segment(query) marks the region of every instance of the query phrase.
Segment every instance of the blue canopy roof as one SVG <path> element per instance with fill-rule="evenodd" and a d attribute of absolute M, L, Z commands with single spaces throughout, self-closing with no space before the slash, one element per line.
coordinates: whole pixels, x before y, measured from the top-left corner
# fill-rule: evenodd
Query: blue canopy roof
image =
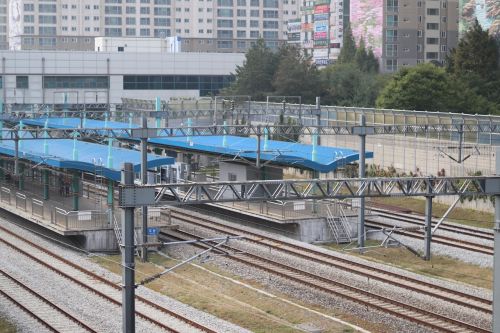
<path fill-rule="evenodd" d="M 42 140 L 21 140 L 19 147 L 19 157 L 37 163 L 41 163 L 52 167 L 79 170 L 89 172 L 96 172 L 96 166 L 99 166 L 99 172 L 105 177 L 112 180 L 119 181 L 121 177 L 120 172 L 121 167 L 124 162 L 129 162 L 134 164 L 134 170 L 139 173 L 141 158 L 140 152 L 122 148 L 112 147 L 111 156 L 111 167 L 107 168 L 108 158 L 108 146 L 80 141 L 76 141 L 76 148 L 78 160 L 73 160 L 73 149 L 74 141 L 69 139 L 47 139 L 48 149 L 48 154 L 44 154 L 44 139 Z M 158 167 L 157 166 L 173 164 L 174 158 L 148 154 L 148 168 Z M 12 140 L 2 140 L 0 143 L 0 154 L 6 155 L 15 156 L 14 143 Z"/>
<path fill-rule="evenodd" d="M 272 163 L 292 167 L 309 169 L 321 172 L 329 172 L 359 159 L 359 155 L 356 150 L 326 146 L 316 146 L 297 143 L 272 140 L 267 140 L 261 139 L 261 161 L 268 161 Z M 174 149 L 181 149 L 187 151 L 193 151 L 210 154 L 225 155 L 229 157 L 239 157 L 249 159 L 257 159 L 257 139 L 250 137 L 241 137 L 229 136 L 203 136 L 152 138 L 149 142 Z M 78 118 L 48 118 L 48 126 L 54 128 L 76 128 L 80 126 L 82 120 Z M 103 128 L 105 122 L 101 120 L 88 120 L 85 121 L 85 128 Z M 22 122 L 27 125 L 38 126 L 44 126 L 46 118 L 26 119 Z M 130 128 L 129 123 L 107 121 L 106 128 Z M 373 152 L 366 152 L 366 158 L 373 158 Z M 137 124 L 131 126 L 137 128 Z"/>

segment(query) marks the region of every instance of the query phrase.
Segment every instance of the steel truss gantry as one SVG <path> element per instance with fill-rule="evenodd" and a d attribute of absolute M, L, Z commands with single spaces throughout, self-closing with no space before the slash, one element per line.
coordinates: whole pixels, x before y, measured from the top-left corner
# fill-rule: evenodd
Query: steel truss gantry
<path fill-rule="evenodd" d="M 450 124 L 444 125 L 391 125 L 369 126 L 350 125 L 332 126 L 301 126 L 279 125 L 226 125 L 158 128 L 123 128 L 119 129 L 103 128 L 67 128 L 40 128 L 26 127 L 21 130 L 4 128 L 0 130 L 1 138 L 9 140 L 24 140 L 48 138 L 53 139 L 72 139 L 76 134 L 82 139 L 104 136 L 117 139 L 140 138 L 154 138 L 169 137 L 230 135 L 245 136 L 261 136 L 266 131 L 270 136 L 275 133 L 295 135 L 371 135 L 441 133 L 487 133 L 500 134 L 500 125 L 492 124 Z"/>
<path fill-rule="evenodd" d="M 375 197 L 433 196 L 459 195 L 463 196 L 476 195 L 500 195 L 500 176 L 472 176 L 470 177 L 416 177 L 394 178 L 355 178 L 337 179 L 281 180 L 218 182 L 183 183 L 152 185 L 120 185 L 119 190 L 120 207 L 136 207 L 144 205 L 160 206 L 165 205 L 214 203 L 221 202 L 280 200 L 335 199 Z"/>

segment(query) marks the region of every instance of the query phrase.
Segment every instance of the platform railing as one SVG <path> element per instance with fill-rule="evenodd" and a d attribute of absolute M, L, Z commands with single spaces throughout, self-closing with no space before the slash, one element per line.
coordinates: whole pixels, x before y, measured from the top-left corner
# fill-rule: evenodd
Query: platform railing
<path fill-rule="evenodd" d="M 81 211 L 67 211 L 58 207 L 54 207 L 52 214 L 52 218 L 51 222 L 67 230 L 85 230 L 100 229 L 113 228 L 109 224 L 109 211 L 95 211 L 91 210 Z"/>

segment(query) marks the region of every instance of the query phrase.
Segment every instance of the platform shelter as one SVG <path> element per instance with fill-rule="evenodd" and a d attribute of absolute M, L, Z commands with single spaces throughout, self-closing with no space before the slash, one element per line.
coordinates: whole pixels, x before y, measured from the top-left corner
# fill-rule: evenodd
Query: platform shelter
<path fill-rule="evenodd" d="M 11 212 L 63 235 L 76 237 L 86 249 L 96 251 L 117 250 L 115 228 L 120 225 L 120 214 L 113 214 L 116 208 L 115 201 L 117 183 L 120 179 L 120 170 L 123 162 L 133 162 L 135 171 L 139 174 L 141 157 L 140 152 L 116 147 L 112 143 L 102 144 L 63 139 L 43 139 L 39 140 L 19 140 L 17 159 L 13 140 L 0 140 L 0 207 Z M 148 169 L 174 164 L 174 158 L 148 154 Z"/>

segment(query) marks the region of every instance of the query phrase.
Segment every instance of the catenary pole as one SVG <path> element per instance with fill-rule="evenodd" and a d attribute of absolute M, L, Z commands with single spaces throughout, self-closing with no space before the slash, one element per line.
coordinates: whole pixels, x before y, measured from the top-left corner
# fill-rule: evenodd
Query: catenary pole
<path fill-rule="evenodd" d="M 140 146 L 141 154 L 141 181 L 144 186 L 148 183 L 147 166 L 147 142 L 148 138 L 142 137 Z M 148 223 L 148 206 L 142 206 L 142 242 L 144 245 L 148 241 L 147 237 Z M 148 259 L 147 247 L 142 247 L 141 256 L 141 261 L 145 263 Z M 142 119 L 142 126 L 145 130 L 148 126 L 147 121 L 147 117 L 143 116 Z"/>
<path fill-rule="evenodd" d="M 494 273 L 493 296 L 493 333 L 500 333 L 500 195 L 495 195 L 495 214 L 494 237 Z M 497 147 L 496 152 L 496 175 L 500 175 L 500 147 Z"/>
<path fill-rule="evenodd" d="M 360 140 L 359 163 L 359 178 L 365 178 L 365 163 L 366 141 L 366 134 L 363 129 L 366 125 L 366 119 L 364 114 L 362 114 L 360 119 L 360 123 L 361 131 L 359 135 Z M 365 198 L 363 197 L 359 199 L 360 205 L 359 204 L 358 223 L 358 247 L 362 249 L 365 245 Z"/>
<path fill-rule="evenodd" d="M 134 207 L 124 207 L 122 210 L 122 240 L 123 244 L 122 259 L 122 329 L 123 333 L 135 333 L 135 287 L 134 274 L 135 270 L 134 255 Z M 124 163 L 121 178 L 121 183 L 124 185 L 134 185 L 134 178 L 133 163 Z"/>

